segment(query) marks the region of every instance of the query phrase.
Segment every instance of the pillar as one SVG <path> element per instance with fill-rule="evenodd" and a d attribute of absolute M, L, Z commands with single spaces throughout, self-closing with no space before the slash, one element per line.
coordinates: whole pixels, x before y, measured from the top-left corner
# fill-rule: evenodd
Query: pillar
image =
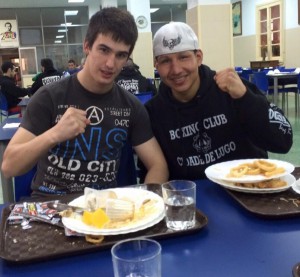
<path fill-rule="evenodd" d="M 127 10 L 134 16 L 138 29 L 139 34 L 138 39 L 136 45 L 132 54 L 133 61 L 140 67 L 140 70 L 143 75 L 148 78 L 153 78 L 154 76 L 153 54 L 152 45 L 151 19 L 150 14 L 150 0 L 127 0 Z"/>
<path fill-rule="evenodd" d="M 200 47 L 203 52 L 203 63 L 209 65 L 212 69 L 219 70 L 228 67 L 233 67 L 233 45 L 232 22 L 232 8 L 230 0 L 187 0 L 187 8 L 186 14 L 187 22 L 193 29 L 196 33 L 199 39 Z"/>

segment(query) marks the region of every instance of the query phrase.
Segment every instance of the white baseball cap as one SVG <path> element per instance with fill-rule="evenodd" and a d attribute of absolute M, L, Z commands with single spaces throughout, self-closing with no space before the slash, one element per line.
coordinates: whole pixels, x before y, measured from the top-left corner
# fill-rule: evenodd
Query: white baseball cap
<path fill-rule="evenodd" d="M 175 53 L 190 50 L 198 50 L 199 48 L 198 38 L 190 26 L 185 23 L 181 22 L 171 22 L 161 27 L 155 34 L 153 41 L 153 49 L 154 57 L 161 55 Z"/>

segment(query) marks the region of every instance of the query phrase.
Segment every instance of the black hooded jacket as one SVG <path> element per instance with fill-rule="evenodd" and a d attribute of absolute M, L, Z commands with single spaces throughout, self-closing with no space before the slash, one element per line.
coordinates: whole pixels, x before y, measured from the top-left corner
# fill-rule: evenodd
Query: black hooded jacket
<path fill-rule="evenodd" d="M 58 81 L 62 78 L 63 74 L 64 73 L 60 72 L 53 68 L 50 68 L 39 75 L 38 75 L 36 80 L 32 85 L 31 90 L 31 94 L 33 94 L 41 87 L 50 83 Z"/>
<path fill-rule="evenodd" d="M 155 86 L 151 82 L 151 81 L 142 75 L 138 69 L 134 66 L 127 67 L 124 67 L 116 79 L 116 83 L 121 86 L 126 90 L 134 94 L 142 93 L 147 92 L 153 92 L 155 95 L 157 91 Z"/>
<path fill-rule="evenodd" d="M 268 102 L 266 98 L 255 85 L 243 80 L 247 90 L 244 96 L 239 99 L 232 99 L 229 94 L 220 90 L 213 78 L 215 74 L 208 66 L 200 65 L 199 70 L 201 82 L 197 95 L 190 101 L 186 103 L 179 102 L 172 96 L 171 89 L 162 82 L 158 94 L 145 105 L 149 113 L 154 134 L 162 148 L 168 164 L 170 173 L 170 179 L 200 179 L 206 177 L 204 171 L 210 165 L 225 161 L 252 158 L 268 158 L 267 151 L 281 153 L 286 153 L 291 149 L 293 136 L 291 125 L 278 107 Z"/>

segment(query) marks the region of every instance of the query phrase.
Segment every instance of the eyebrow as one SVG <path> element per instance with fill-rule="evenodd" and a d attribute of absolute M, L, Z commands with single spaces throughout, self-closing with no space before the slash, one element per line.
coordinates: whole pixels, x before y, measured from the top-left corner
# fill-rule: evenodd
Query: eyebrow
<path fill-rule="evenodd" d="M 113 49 L 105 44 L 99 44 L 98 47 L 103 47 L 110 50 L 111 51 L 116 53 L 117 54 L 124 54 L 129 56 L 129 52 L 127 51 L 115 51 L 117 52 L 113 51 Z"/>

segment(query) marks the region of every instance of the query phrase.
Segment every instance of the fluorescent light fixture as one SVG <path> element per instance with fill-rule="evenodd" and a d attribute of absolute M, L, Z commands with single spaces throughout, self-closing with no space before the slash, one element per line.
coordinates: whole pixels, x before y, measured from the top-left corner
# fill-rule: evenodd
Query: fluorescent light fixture
<path fill-rule="evenodd" d="M 71 26 L 73 24 L 68 22 L 66 23 L 61 23 L 60 26 Z"/>
<path fill-rule="evenodd" d="M 78 10 L 65 10 L 64 12 L 65 16 L 74 16 L 78 14 Z"/>
<path fill-rule="evenodd" d="M 153 13 L 159 10 L 159 8 L 150 8 L 150 13 Z"/>
<path fill-rule="evenodd" d="M 80 3 L 86 1 L 84 0 L 68 0 L 68 3 Z"/>
<path fill-rule="evenodd" d="M 62 41 L 60 40 L 55 40 L 54 43 L 62 43 Z"/>
<path fill-rule="evenodd" d="M 60 33 L 65 32 L 67 32 L 67 29 L 58 29 L 59 34 Z"/>
<path fill-rule="evenodd" d="M 64 35 L 57 35 L 56 37 L 57 39 L 62 38 L 64 38 Z"/>

